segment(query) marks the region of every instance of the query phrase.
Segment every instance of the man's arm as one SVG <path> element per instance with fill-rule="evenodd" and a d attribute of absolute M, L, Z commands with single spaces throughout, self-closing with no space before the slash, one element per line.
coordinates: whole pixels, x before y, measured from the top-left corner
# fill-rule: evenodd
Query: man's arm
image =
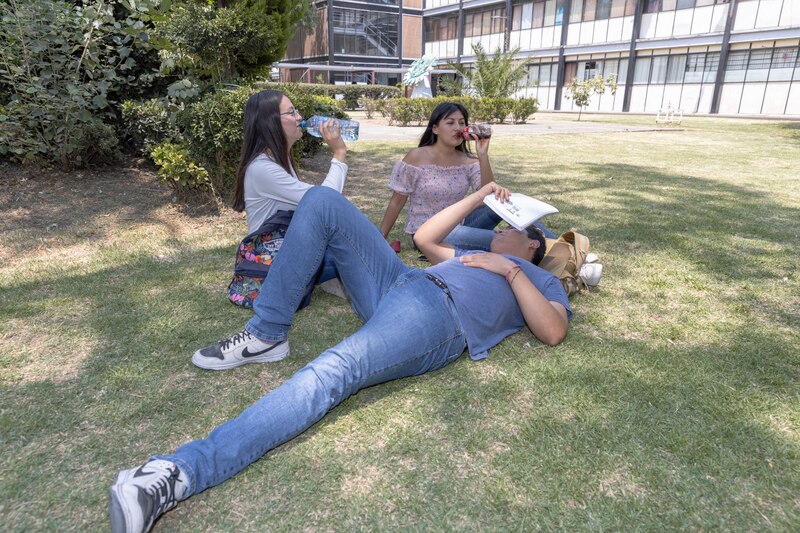
<path fill-rule="evenodd" d="M 414 236 L 414 241 L 416 245 L 434 265 L 456 256 L 453 248 L 443 242 L 444 238 L 470 213 L 482 204 L 485 197 L 493 193 L 497 199 L 504 201 L 508 198 L 509 194 L 508 190 L 500 186 L 495 182 L 490 182 L 458 202 L 446 208 L 427 220 L 417 231 Z"/>
<path fill-rule="evenodd" d="M 541 341 L 551 346 L 555 346 L 563 340 L 568 330 L 568 319 L 565 307 L 560 303 L 547 300 L 539 290 L 530 280 L 522 269 L 511 260 L 499 254 L 491 253 L 480 253 L 462 256 L 461 261 L 465 266 L 481 268 L 506 277 L 519 306 L 529 330 Z"/>

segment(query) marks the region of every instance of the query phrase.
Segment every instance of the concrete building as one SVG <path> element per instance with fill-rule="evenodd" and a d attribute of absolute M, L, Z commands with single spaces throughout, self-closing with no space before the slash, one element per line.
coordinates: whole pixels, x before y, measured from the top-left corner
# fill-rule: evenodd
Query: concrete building
<path fill-rule="evenodd" d="M 449 62 L 468 64 L 474 60 L 472 43 L 481 43 L 486 51 L 520 48 L 519 56 L 528 63 L 528 86 L 519 94 L 538 97 L 542 110 L 571 110 L 575 104 L 565 97 L 564 85 L 571 80 L 616 74 L 619 86 L 615 95 L 594 96 L 588 110 L 654 113 L 669 106 L 685 113 L 800 115 L 800 0 L 384 0 L 368 3 L 329 0 L 317 3 L 323 24 L 312 36 L 298 34 L 287 56 L 287 61 L 364 66 L 366 70 L 360 77 L 342 73 L 329 75 L 336 82 L 396 83 L 400 74 L 369 74 L 370 65 L 403 67 L 425 52 L 440 57 L 442 66 Z"/>
<path fill-rule="evenodd" d="M 317 81 L 320 77 L 327 82 L 341 84 L 359 83 L 393 85 L 402 80 L 402 70 L 422 55 L 422 0 L 373 0 L 369 1 L 331 0 L 315 0 L 319 24 L 313 34 L 300 29 L 290 42 L 282 64 L 288 63 L 325 65 L 334 69 L 316 70 L 305 68 L 280 68 L 282 81 Z M 334 67 L 357 67 L 363 70 L 341 70 Z"/>

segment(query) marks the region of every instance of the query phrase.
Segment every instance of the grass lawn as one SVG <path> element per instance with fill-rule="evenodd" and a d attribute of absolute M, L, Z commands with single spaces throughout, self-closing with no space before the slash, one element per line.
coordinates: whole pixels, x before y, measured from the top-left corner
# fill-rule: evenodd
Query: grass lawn
<path fill-rule="evenodd" d="M 156 531 L 453 530 L 797 531 L 800 516 L 800 123 L 686 118 L 681 129 L 634 133 L 543 135 L 497 139 L 491 150 L 497 181 L 555 204 L 562 212 L 545 220 L 557 232 L 573 226 L 588 235 L 605 268 L 599 290 L 573 298 L 574 319 L 566 341 L 550 349 L 524 331 L 505 339 L 482 363 L 463 358 L 441 371 L 370 388 L 350 398 L 299 438 L 273 451 L 234 478 L 183 503 L 156 523 Z M 148 171 L 129 167 L 68 176 L 6 166 L 0 170 L 0 401 L 0 531 L 107 530 L 106 494 L 118 471 L 201 436 L 279 384 L 324 349 L 356 330 L 360 323 L 342 300 L 318 292 L 312 306 L 298 314 L 291 336 L 292 358 L 213 374 L 194 369 L 190 353 L 238 330 L 250 315 L 225 301 L 235 244 L 245 231 L 243 218 L 226 207 L 180 208 Z M 377 223 L 390 196 L 385 184 L 393 164 L 411 145 L 362 142 L 352 144 L 347 195 Z M 583 120 L 652 124 L 652 117 L 583 115 Z M 419 265 L 404 238 L 403 260 Z M 390 237 L 402 238 L 402 223 Z"/>

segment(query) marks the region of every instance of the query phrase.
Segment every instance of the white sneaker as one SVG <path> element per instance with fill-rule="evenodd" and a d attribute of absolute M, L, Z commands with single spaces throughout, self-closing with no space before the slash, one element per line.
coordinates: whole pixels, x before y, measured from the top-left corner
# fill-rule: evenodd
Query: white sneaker
<path fill-rule="evenodd" d="M 192 358 L 192 363 L 199 368 L 210 370 L 223 370 L 233 368 L 250 363 L 272 362 L 281 360 L 289 355 L 289 346 L 287 340 L 276 344 L 271 344 L 256 338 L 247 331 L 243 330 L 229 338 L 195 352 Z"/>
<path fill-rule="evenodd" d="M 579 271 L 579 277 L 590 287 L 594 287 L 599 284 L 603 269 L 603 265 L 599 263 L 594 262 L 592 263 L 584 263 Z"/>
<path fill-rule="evenodd" d="M 585 259 L 584 263 L 594 263 L 598 261 L 599 259 L 598 255 L 595 253 L 591 252 L 589 253 L 588 253 Z"/>
<path fill-rule="evenodd" d="M 112 533 L 139 533 L 149 531 L 155 521 L 160 515 L 176 506 L 178 501 L 188 498 L 188 481 L 182 471 L 174 463 L 164 460 L 152 460 L 136 468 L 119 472 L 116 482 L 109 490 L 109 515 Z"/>

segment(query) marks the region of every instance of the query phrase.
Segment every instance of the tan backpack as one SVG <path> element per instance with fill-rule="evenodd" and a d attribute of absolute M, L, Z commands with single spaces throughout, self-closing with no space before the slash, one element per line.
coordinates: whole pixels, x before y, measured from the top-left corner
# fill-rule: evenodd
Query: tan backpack
<path fill-rule="evenodd" d="M 561 282 L 569 298 L 578 291 L 587 289 L 587 284 L 579 277 L 579 272 L 589 252 L 590 244 L 587 237 L 579 233 L 574 229 L 564 233 L 557 239 L 546 238 L 546 252 L 539 266 L 555 275 Z"/>

